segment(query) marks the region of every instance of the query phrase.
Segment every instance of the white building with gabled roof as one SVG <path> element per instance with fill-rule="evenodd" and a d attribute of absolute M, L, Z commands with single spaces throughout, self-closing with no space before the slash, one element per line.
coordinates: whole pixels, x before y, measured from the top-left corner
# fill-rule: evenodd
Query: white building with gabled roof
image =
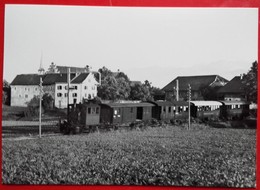
<path fill-rule="evenodd" d="M 44 75 L 30 74 L 17 75 L 11 84 L 11 106 L 21 106 L 26 107 L 28 102 L 35 96 L 39 96 L 40 89 L 39 87 L 40 81 L 40 77 L 42 77 L 43 93 L 47 93 L 51 95 L 54 99 L 53 106 L 59 108 L 66 108 L 68 103 L 68 81 L 66 73 L 48 73 Z M 97 89 L 98 83 L 93 73 L 89 72 L 90 73 L 81 73 L 77 75 L 74 73 L 70 73 L 70 79 L 69 102 L 70 104 L 75 103 L 82 103 L 86 99 L 92 99 L 97 96 Z"/>

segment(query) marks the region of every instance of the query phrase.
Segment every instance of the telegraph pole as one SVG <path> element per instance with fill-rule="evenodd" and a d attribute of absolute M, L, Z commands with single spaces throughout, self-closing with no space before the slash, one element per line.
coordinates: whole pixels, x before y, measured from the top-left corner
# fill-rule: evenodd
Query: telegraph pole
<path fill-rule="evenodd" d="M 39 136 L 41 139 L 41 118 L 42 112 L 41 114 L 42 104 L 42 77 L 40 77 L 40 85 L 39 100 Z"/>
<path fill-rule="evenodd" d="M 70 84 L 70 68 L 68 68 L 67 71 L 67 119 L 69 123 L 69 98 Z"/>
<path fill-rule="evenodd" d="M 189 83 L 188 86 L 188 130 L 190 130 L 190 118 L 191 120 L 190 116 L 191 112 L 190 108 L 191 106 L 190 107 L 191 95 L 191 87 Z"/>

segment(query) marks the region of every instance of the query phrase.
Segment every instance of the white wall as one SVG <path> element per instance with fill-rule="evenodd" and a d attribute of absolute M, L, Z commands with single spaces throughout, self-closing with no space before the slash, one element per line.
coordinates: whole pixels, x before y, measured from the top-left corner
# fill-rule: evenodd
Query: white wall
<path fill-rule="evenodd" d="M 11 106 L 19 106 L 26 107 L 27 105 L 26 103 L 30 101 L 34 96 L 38 96 L 40 91 L 39 90 L 39 86 L 37 85 L 11 85 Z"/>

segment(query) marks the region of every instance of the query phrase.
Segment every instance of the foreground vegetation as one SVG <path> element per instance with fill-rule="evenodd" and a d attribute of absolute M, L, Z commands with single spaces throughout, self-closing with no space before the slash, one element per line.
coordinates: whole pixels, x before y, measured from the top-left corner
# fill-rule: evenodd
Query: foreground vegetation
<path fill-rule="evenodd" d="M 31 139 L 18 141 L 6 140 L 3 141 L 3 184 L 89 184 L 142 185 L 165 185 L 188 186 L 204 186 L 255 187 L 256 180 L 255 171 L 256 129 L 248 129 L 213 128 L 198 125 L 189 130 L 179 127 L 169 126 L 158 128 L 148 128 L 141 130 L 136 129 L 128 131 L 124 130 L 101 133 L 84 134 L 78 135 L 47 137 L 40 139 Z"/>

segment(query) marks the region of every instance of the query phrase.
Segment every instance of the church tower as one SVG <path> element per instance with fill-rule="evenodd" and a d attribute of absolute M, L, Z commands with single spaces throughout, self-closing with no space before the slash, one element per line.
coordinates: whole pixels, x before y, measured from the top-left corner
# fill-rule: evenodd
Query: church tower
<path fill-rule="evenodd" d="M 40 66 L 38 70 L 38 74 L 41 75 L 42 75 L 46 72 L 45 71 L 42 65 L 42 56 L 41 54 Z"/>

